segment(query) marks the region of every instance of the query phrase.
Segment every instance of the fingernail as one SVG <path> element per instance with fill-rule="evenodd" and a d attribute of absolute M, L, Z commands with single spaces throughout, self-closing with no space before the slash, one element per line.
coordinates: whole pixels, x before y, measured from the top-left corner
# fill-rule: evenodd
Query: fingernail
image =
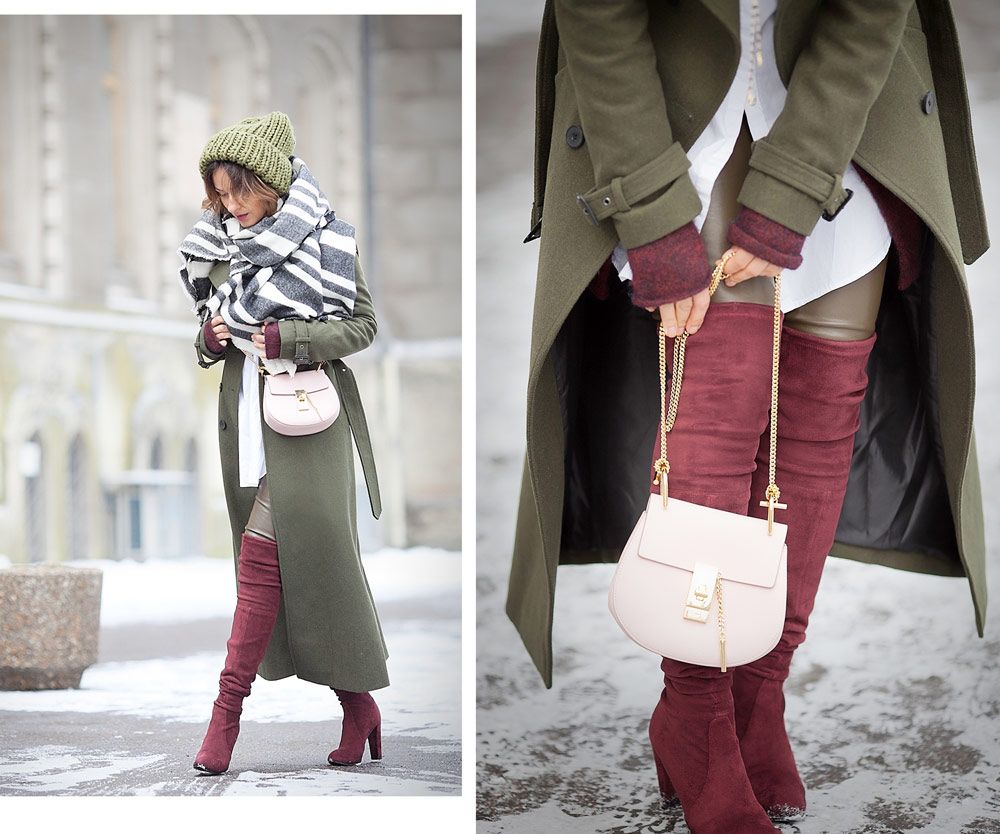
<path fill-rule="evenodd" d="M 676 334 L 676 328 L 673 326 L 667 326 L 665 329 L 666 335 L 673 338 Z"/>
<path fill-rule="evenodd" d="M 693 334 L 697 332 L 699 328 L 698 326 L 688 327 L 688 332 L 689 334 Z"/>

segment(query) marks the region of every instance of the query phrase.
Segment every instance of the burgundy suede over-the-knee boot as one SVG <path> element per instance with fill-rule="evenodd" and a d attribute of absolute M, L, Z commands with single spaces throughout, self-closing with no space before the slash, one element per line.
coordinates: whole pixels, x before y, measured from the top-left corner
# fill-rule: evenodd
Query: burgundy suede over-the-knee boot
<path fill-rule="evenodd" d="M 338 747 L 328 755 L 328 763 L 334 765 L 350 765 L 357 764 L 361 761 L 366 740 L 372 760 L 381 759 L 381 717 L 379 709 L 371 695 L 366 692 L 353 692 L 341 689 L 334 689 L 344 711 L 341 740 Z"/>
<path fill-rule="evenodd" d="M 758 443 L 766 424 L 770 399 L 773 310 L 770 306 L 738 302 L 711 304 L 702 328 L 688 339 L 677 420 L 667 439 L 669 467 L 669 496 L 745 515 Z M 769 833 L 777 831 L 754 796 L 739 750 L 731 689 L 733 671 L 663 659 L 665 685 L 648 727 L 661 790 L 667 800 L 676 794 L 693 834 Z M 659 437 L 652 458 L 659 458 Z"/>
<path fill-rule="evenodd" d="M 867 385 L 866 367 L 876 336 L 854 341 L 836 341 L 784 327 L 782 337 L 777 434 L 776 480 L 781 490 L 781 501 L 788 504 L 783 520 L 787 524 L 788 590 L 785 624 L 780 642 L 768 655 L 752 663 L 735 667 L 733 686 L 737 732 L 745 765 L 757 799 L 774 820 L 800 819 L 806 808 L 805 789 L 797 768 L 785 727 L 783 683 L 788 676 L 793 652 L 805 639 L 806 628 L 827 556 L 832 547 L 846 489 L 861 406 Z M 767 486 L 768 432 L 761 436 L 748 514 L 767 517 L 757 500 Z"/>
<path fill-rule="evenodd" d="M 281 585 L 276 542 L 243 532 L 238 563 L 237 582 L 237 603 L 230 637 L 227 643 L 227 657 L 220 677 L 219 694 L 214 703 L 211 720 L 203 743 L 194 760 L 193 768 L 215 775 L 227 771 L 238 734 L 243 699 L 248 696 L 259 665 L 265 653 L 276 619 L 281 597 Z"/>

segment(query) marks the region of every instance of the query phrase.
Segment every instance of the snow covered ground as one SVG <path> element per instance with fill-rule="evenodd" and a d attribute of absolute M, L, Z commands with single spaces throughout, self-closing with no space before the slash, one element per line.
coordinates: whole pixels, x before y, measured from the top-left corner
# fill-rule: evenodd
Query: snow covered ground
<path fill-rule="evenodd" d="M 0 692 L 0 795 L 75 794 L 225 794 L 229 795 L 452 794 L 460 793 L 460 554 L 428 548 L 387 549 L 363 557 L 388 643 L 391 686 L 375 694 L 383 716 L 384 759 L 350 768 L 329 768 L 324 759 L 339 741 L 341 710 L 331 690 L 292 677 L 272 682 L 258 679 L 244 706 L 242 727 L 229 774 L 205 778 L 191 768 L 216 696 L 235 599 L 233 561 L 207 558 L 144 562 L 87 561 L 78 564 L 103 569 L 101 661 L 84 672 L 80 689 L 38 692 Z"/>
<path fill-rule="evenodd" d="M 560 567 L 554 619 L 554 688 L 546 691 L 503 610 L 524 448 L 524 401 L 537 244 L 523 245 L 532 198 L 531 177 L 534 61 L 541 1 L 489 4 L 490 14 L 479 13 L 478 88 L 478 383 L 477 722 L 478 827 L 481 833 L 688 832 L 680 813 L 661 809 L 645 730 L 661 685 L 658 661 L 622 636 L 606 609 L 612 565 Z M 911 574 L 840 560 L 829 561 L 805 645 L 799 650 L 786 693 L 790 730 L 809 793 L 809 817 L 781 830 L 803 834 L 1000 834 L 1000 628 L 996 608 L 1000 593 L 1000 506 L 990 498 L 1000 491 L 1000 362 L 992 323 L 1000 298 L 993 250 L 968 269 L 977 327 L 977 437 L 986 504 L 992 603 L 985 641 L 977 637 L 965 581 Z M 994 0 L 955 0 L 969 85 L 986 204 L 993 217 L 1000 206 L 1000 145 L 991 140 L 1000 128 L 1000 20 Z"/>

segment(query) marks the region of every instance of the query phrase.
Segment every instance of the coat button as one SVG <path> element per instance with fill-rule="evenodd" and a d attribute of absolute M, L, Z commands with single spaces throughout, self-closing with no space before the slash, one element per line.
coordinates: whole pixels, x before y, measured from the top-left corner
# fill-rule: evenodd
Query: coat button
<path fill-rule="evenodd" d="M 569 147 L 575 149 L 581 147 L 584 143 L 584 135 L 581 127 L 577 125 L 571 125 L 566 132 L 566 141 Z"/>
<path fill-rule="evenodd" d="M 933 91 L 927 91 L 922 98 L 921 104 L 924 113 L 929 114 L 932 112 L 935 101 L 935 96 Z"/>
<path fill-rule="evenodd" d="M 219 423 L 219 427 L 221 430 L 225 430 L 227 428 L 227 424 L 225 420 L 220 420 Z"/>

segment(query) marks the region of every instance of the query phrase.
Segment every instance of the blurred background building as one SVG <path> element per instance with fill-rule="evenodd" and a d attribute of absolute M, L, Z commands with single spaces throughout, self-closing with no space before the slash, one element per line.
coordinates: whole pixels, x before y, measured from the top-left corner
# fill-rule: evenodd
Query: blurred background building
<path fill-rule="evenodd" d="M 0 172 L 0 342 L 5 354 L 0 366 L 0 553 L 15 563 L 76 559 L 231 554 L 231 540 L 219 465 L 217 406 L 221 364 L 204 371 L 196 365 L 193 344 L 198 324 L 178 279 L 176 247 L 199 215 L 203 191 L 196 162 L 209 135 L 247 116 L 280 109 L 290 115 L 297 135 L 296 153 L 311 167 L 339 215 L 358 227 L 361 255 L 381 326 L 374 346 L 347 361 L 356 370 L 373 436 L 385 508 L 381 521 L 372 520 L 359 473 L 359 521 L 363 548 L 425 544 L 458 549 L 460 540 L 460 21 L 459 17 L 231 16 L 66 16 L 0 16 Z"/>

